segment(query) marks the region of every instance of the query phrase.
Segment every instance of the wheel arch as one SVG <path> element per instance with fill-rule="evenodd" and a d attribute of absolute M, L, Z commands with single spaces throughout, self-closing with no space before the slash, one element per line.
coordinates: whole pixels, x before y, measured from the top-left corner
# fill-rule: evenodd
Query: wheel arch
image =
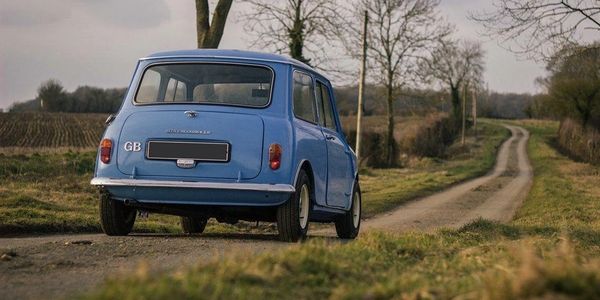
<path fill-rule="evenodd" d="M 313 169 L 311 163 L 307 159 L 303 159 L 299 164 L 296 170 L 293 182 L 292 184 L 294 185 L 296 184 L 301 170 L 304 170 L 309 178 L 310 182 L 312 186 L 313 192 L 314 193 L 315 182 Z"/>

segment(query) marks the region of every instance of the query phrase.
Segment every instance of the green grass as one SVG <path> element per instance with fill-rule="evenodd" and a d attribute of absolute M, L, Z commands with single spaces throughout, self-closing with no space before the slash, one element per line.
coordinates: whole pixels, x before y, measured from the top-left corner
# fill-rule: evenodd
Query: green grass
<path fill-rule="evenodd" d="M 468 139 L 465 147 L 461 146 L 458 142 L 449 149 L 449 157 L 443 160 L 426 158 L 412 161 L 410 167 L 399 169 L 371 169 L 363 170 L 361 177 L 361 186 L 363 194 L 363 213 L 365 217 L 370 217 L 378 213 L 388 211 L 407 201 L 432 194 L 453 185 L 484 174 L 491 170 L 495 162 L 497 151 L 502 142 L 509 136 L 509 131 L 503 127 L 490 123 L 480 125 L 480 137 L 477 141 L 472 137 Z"/>
<path fill-rule="evenodd" d="M 78 153 L 74 152 L 67 153 L 20 155 L 6 155 L 0 154 L 0 179 L 3 183 L 0 187 L 0 235 L 10 235 L 26 233 L 90 232 L 100 232 L 100 227 L 97 215 L 98 198 L 96 189 L 89 184 L 93 172 L 95 153 L 91 152 Z M 176 218 L 161 216 L 148 221 L 136 222 L 136 230 L 142 232 L 174 232 L 178 230 Z"/>
<path fill-rule="evenodd" d="M 98 193 L 89 183 L 93 173 L 95 152 L 36 152 L 33 147 L 22 154 L 15 153 L 8 154 L 0 153 L 0 236 L 26 234 L 101 232 L 98 217 Z M 485 173 L 493 164 L 496 148 L 507 134 L 506 130 L 496 126 L 484 125 L 483 129 L 487 137 L 477 142 L 470 140 L 467 148 L 456 147 L 452 149 L 453 154 L 446 160 L 422 160 L 416 163 L 416 167 L 403 169 L 367 170 L 362 176 L 366 217 L 395 207 L 403 202 L 438 191 L 454 183 Z M 135 232 L 180 233 L 179 218 L 165 215 L 151 214 L 150 218 L 136 221 Z M 274 228 L 265 224 L 258 227 L 246 222 L 236 226 L 219 224 L 212 220 L 207 228 L 207 232 L 272 232 Z"/>
<path fill-rule="evenodd" d="M 522 122 L 532 133 L 529 149 L 535 175 L 532 190 L 514 221 L 508 224 L 501 224 L 480 220 L 456 230 L 444 230 L 434 234 L 408 233 L 397 235 L 378 233 L 363 234 L 357 241 L 345 243 L 324 239 L 315 239 L 274 254 L 264 254 L 253 257 L 239 255 L 205 265 L 184 268 L 168 273 L 149 273 L 142 270 L 136 274 L 108 280 L 102 288 L 84 297 L 92 299 L 161 299 L 174 298 L 197 299 L 258 299 L 271 298 L 294 299 L 404 299 L 460 298 L 471 299 L 518 299 L 531 298 L 544 299 L 555 298 L 596 299 L 600 297 L 600 188 L 598 184 L 600 169 L 586 164 L 576 163 L 561 155 L 551 147 L 557 124 L 550 122 Z"/>

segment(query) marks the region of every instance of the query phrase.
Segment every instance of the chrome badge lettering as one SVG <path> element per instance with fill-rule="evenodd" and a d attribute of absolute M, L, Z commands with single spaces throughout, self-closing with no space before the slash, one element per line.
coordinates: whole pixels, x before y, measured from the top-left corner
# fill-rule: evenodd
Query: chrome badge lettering
<path fill-rule="evenodd" d="M 212 132 L 207 130 L 194 130 L 176 129 L 170 129 L 166 131 L 166 133 L 171 134 L 189 134 L 204 135 L 208 135 L 212 134 Z"/>
<path fill-rule="evenodd" d="M 140 152 L 141 150 L 141 143 L 139 142 L 134 142 L 127 141 L 124 145 L 124 150 L 128 152 Z"/>

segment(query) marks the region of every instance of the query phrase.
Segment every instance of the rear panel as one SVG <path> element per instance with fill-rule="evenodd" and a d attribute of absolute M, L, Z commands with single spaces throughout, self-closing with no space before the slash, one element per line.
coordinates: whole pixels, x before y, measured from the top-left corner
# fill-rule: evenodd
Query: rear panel
<path fill-rule="evenodd" d="M 264 125 L 260 116 L 255 115 L 197 110 L 197 117 L 191 118 L 185 114 L 186 110 L 163 110 L 136 112 L 129 116 L 123 125 L 118 144 L 117 164 L 120 171 L 126 175 L 169 177 L 189 177 L 198 180 L 208 178 L 235 179 L 250 179 L 258 176 L 261 170 L 263 157 L 263 135 Z M 226 159 L 218 159 L 214 157 L 213 162 L 206 158 L 212 154 L 205 151 L 219 151 L 211 148 L 195 146 L 192 150 L 189 145 L 207 144 L 226 146 L 221 149 L 227 151 Z M 182 167 L 177 165 L 177 159 L 191 159 L 190 155 L 196 156 L 195 165 L 191 167 Z M 163 153 L 158 153 L 157 148 L 147 149 L 153 143 L 163 143 L 162 148 L 167 143 L 180 146 L 161 149 Z M 138 143 L 142 147 L 137 151 L 129 150 L 131 143 Z M 170 157 L 166 154 L 174 155 L 178 153 L 177 157 Z M 201 152 L 190 153 L 194 150 Z M 162 157 L 151 156 L 158 154 Z M 171 153 L 165 153 L 165 149 Z"/>

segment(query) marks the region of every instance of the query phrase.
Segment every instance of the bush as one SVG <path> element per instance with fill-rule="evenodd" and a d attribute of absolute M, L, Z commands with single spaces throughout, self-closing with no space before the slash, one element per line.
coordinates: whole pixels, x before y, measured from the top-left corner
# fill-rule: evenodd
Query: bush
<path fill-rule="evenodd" d="M 448 148 L 454 141 L 458 132 L 455 128 L 453 120 L 446 114 L 435 113 L 427 116 L 418 122 L 401 129 L 399 135 L 396 136 L 396 143 L 394 146 L 394 154 L 396 165 L 400 165 L 400 154 L 412 157 L 444 157 Z M 362 152 L 361 166 L 370 167 L 388 167 L 385 158 L 386 136 L 386 132 L 369 128 L 365 128 L 362 134 Z M 351 129 L 345 132 L 349 144 L 354 148 L 356 140 L 356 131 Z"/>
<path fill-rule="evenodd" d="M 430 114 L 419 126 L 411 128 L 404 136 L 403 140 L 399 142 L 401 152 L 408 154 L 409 156 L 428 157 L 441 157 L 445 156 L 446 150 L 453 143 L 458 131 L 455 129 L 453 120 L 446 114 Z"/>
<path fill-rule="evenodd" d="M 558 143 L 560 147 L 570 155 L 579 160 L 597 165 L 600 164 L 600 131 L 592 127 L 587 127 L 585 128 L 577 122 L 571 119 L 564 119 L 560 125 L 558 135 Z"/>
<path fill-rule="evenodd" d="M 362 135 L 361 158 L 360 165 L 362 166 L 378 168 L 388 167 L 386 159 L 386 132 L 378 132 L 365 130 L 360 134 Z M 350 132 L 344 133 L 349 144 L 355 151 L 356 139 L 356 130 L 352 130 Z M 398 147 L 395 144 L 394 151 L 397 152 Z M 397 157 L 397 153 L 394 153 L 394 157 Z"/>

